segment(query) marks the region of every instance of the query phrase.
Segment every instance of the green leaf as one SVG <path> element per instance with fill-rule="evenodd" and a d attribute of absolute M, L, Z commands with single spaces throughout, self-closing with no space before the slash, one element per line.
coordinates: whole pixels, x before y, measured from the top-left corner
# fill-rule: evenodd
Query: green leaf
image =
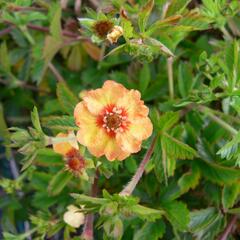
<path fill-rule="evenodd" d="M 75 199 L 76 199 L 77 203 L 81 205 L 86 205 L 87 208 L 91 208 L 95 209 L 96 212 L 100 207 L 110 201 L 108 199 L 92 197 L 82 194 L 78 194 L 74 193 L 70 195 Z"/>
<path fill-rule="evenodd" d="M 148 19 L 150 15 L 154 5 L 154 0 L 148 0 L 148 2 L 143 7 L 140 11 L 138 18 L 138 24 L 140 31 L 140 32 L 144 32 L 148 21 Z"/>
<path fill-rule="evenodd" d="M 192 164 L 192 170 L 190 172 L 186 173 L 183 175 L 181 177 L 178 181 L 178 184 L 180 188 L 180 190 L 182 194 L 187 192 L 191 189 L 193 189 L 199 184 L 200 176 L 200 172 L 198 168 L 197 168 L 195 164 Z"/>
<path fill-rule="evenodd" d="M 61 8 L 60 4 L 52 4 L 52 9 L 50 10 L 54 11 L 54 13 L 51 20 L 50 27 L 50 32 L 52 36 L 56 39 L 60 39 L 62 38 L 61 27 Z"/>
<path fill-rule="evenodd" d="M 45 118 L 42 118 L 43 127 L 44 126 L 48 128 L 61 131 L 64 130 L 78 130 L 78 128 L 75 123 L 74 117 L 72 116 L 65 115 L 63 116 L 53 116 Z"/>
<path fill-rule="evenodd" d="M 170 3 L 170 4 L 167 11 L 166 16 L 171 16 L 177 13 L 179 13 L 183 12 L 183 11 L 191 0 L 172 0 Z"/>
<path fill-rule="evenodd" d="M 157 219 L 161 218 L 164 213 L 164 211 L 162 210 L 154 209 L 143 206 L 139 204 L 138 204 L 131 206 L 130 210 L 135 214 L 142 219 L 149 221 L 155 221 Z"/>
<path fill-rule="evenodd" d="M 201 160 L 197 160 L 195 161 L 198 166 L 200 170 L 202 175 L 207 179 L 215 183 L 217 183 L 221 185 L 226 184 L 231 184 L 237 181 L 239 181 L 240 177 L 240 170 L 223 166 L 213 163 L 206 162 Z"/>
<path fill-rule="evenodd" d="M 44 46 L 43 53 L 43 57 L 45 61 L 45 70 L 48 64 L 53 58 L 62 46 L 62 39 L 57 39 L 51 36 L 46 36 Z"/>
<path fill-rule="evenodd" d="M 166 150 L 167 155 L 174 159 L 193 159 L 196 155 L 197 157 L 197 152 L 192 148 L 188 145 L 171 136 L 165 132 L 161 138 L 162 145 L 165 150 Z"/>
<path fill-rule="evenodd" d="M 48 187 L 48 192 L 52 195 L 58 195 L 64 188 L 72 178 L 73 176 L 70 172 L 62 170 L 58 172 L 51 180 Z"/>
<path fill-rule="evenodd" d="M 190 91 L 192 90 L 193 80 L 193 76 L 191 71 L 191 67 L 185 63 L 181 62 L 180 63 L 178 67 L 178 85 L 180 94 L 183 98 L 188 96 Z"/>
<path fill-rule="evenodd" d="M 42 133 L 42 130 L 39 118 L 38 111 L 36 107 L 37 106 L 34 106 L 33 111 L 31 113 L 31 117 L 32 123 L 35 129 L 41 133 Z"/>
<path fill-rule="evenodd" d="M 179 112 L 172 112 L 170 111 L 165 113 L 159 117 L 158 125 L 157 126 L 159 131 L 163 131 L 161 132 L 167 131 L 175 125 L 179 120 Z"/>
<path fill-rule="evenodd" d="M 147 88 L 149 84 L 151 79 L 151 75 L 150 68 L 148 64 L 144 64 L 139 73 L 139 88 L 142 93 L 144 93 Z"/>
<path fill-rule="evenodd" d="M 230 185 L 225 185 L 223 189 L 222 196 L 222 203 L 225 210 L 227 210 L 229 208 L 233 207 L 239 195 L 240 191 L 240 187 L 239 182 L 236 182 Z"/>
<path fill-rule="evenodd" d="M 231 214 L 236 214 L 240 215 L 240 207 L 238 208 L 229 209 L 227 212 Z"/>
<path fill-rule="evenodd" d="M 57 88 L 57 96 L 60 103 L 65 112 L 72 116 L 74 111 L 75 106 L 77 105 L 78 101 L 77 97 L 75 96 L 65 83 L 58 83 Z"/>
<path fill-rule="evenodd" d="M 162 220 L 158 220 L 155 222 L 146 222 L 139 230 L 138 229 L 134 235 L 133 240 L 149 240 L 149 239 L 153 240 L 157 240 L 163 237 L 163 236 L 165 232 L 165 225 L 163 221 Z"/>
<path fill-rule="evenodd" d="M 171 223 L 173 227 L 181 231 L 183 231 L 187 229 L 190 219 L 189 212 L 186 205 L 184 203 L 177 201 L 174 201 L 170 202 L 162 203 L 161 207 L 166 211 L 166 217 Z"/>
<path fill-rule="evenodd" d="M 210 225 L 218 218 L 219 214 L 217 210 L 215 208 L 211 207 L 210 208 L 199 210 L 194 211 L 190 213 L 190 216 L 189 231 L 193 232 L 198 232 L 204 229 Z"/>
<path fill-rule="evenodd" d="M 240 78 L 239 77 L 239 66 L 240 62 L 239 51 L 239 45 L 237 41 L 235 39 L 231 44 L 230 43 L 226 49 L 226 68 L 227 66 L 226 71 L 228 75 L 228 81 L 230 90 L 233 91 L 236 85 Z"/>
<path fill-rule="evenodd" d="M 10 60 L 9 56 L 6 42 L 3 42 L 0 46 L 0 62 L 1 66 L 4 70 L 5 71 L 8 73 L 10 72 Z"/>

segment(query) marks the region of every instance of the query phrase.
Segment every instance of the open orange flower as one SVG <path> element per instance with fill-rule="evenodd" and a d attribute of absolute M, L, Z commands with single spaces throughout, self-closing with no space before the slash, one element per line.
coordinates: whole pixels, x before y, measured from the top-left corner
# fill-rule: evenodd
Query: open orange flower
<path fill-rule="evenodd" d="M 66 162 L 66 166 L 65 164 L 66 170 L 67 170 L 71 172 L 76 176 L 81 175 L 83 168 L 84 170 L 85 165 L 85 161 L 84 159 L 79 152 L 77 141 L 74 141 L 74 139 L 75 136 L 73 132 L 69 132 L 68 134 L 63 133 L 59 133 L 56 137 L 61 139 L 62 138 L 72 138 L 73 140 L 71 140 L 61 141 L 53 144 L 53 150 L 57 153 L 61 154 L 65 158 Z"/>
<path fill-rule="evenodd" d="M 77 104 L 74 111 L 74 115 L 77 126 L 80 128 L 77 134 L 77 138 L 80 143 L 88 148 L 89 152 L 95 156 L 98 157 L 105 155 L 107 159 L 111 161 L 116 160 L 122 160 L 128 157 L 132 153 L 138 152 L 141 148 L 142 140 L 147 139 L 152 133 L 152 124 L 148 116 L 149 110 L 141 99 L 140 91 L 134 90 L 128 90 L 122 85 L 108 79 L 104 84 L 102 88 L 86 92 L 83 97 L 83 101 Z"/>

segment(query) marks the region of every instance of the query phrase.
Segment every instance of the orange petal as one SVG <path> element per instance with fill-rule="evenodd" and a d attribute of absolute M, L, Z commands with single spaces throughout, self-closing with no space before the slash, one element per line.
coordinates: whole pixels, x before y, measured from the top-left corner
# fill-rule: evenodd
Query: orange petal
<path fill-rule="evenodd" d="M 91 143 L 88 147 L 89 152 L 93 155 L 97 157 L 104 155 L 105 146 L 107 145 L 110 138 L 106 133 L 104 130 L 99 128 L 97 134 Z"/>
<path fill-rule="evenodd" d="M 118 145 L 115 139 L 113 138 L 109 140 L 105 148 L 105 152 L 104 150 L 107 159 L 110 161 L 118 160 L 122 160 L 129 156 L 130 154 L 131 153 L 122 150 Z"/>
<path fill-rule="evenodd" d="M 133 137 L 139 140 L 142 140 L 146 139 L 151 136 L 153 130 L 153 126 L 151 120 L 147 117 L 143 118 L 136 118 L 133 123 L 129 125 L 129 131 Z"/>
<path fill-rule="evenodd" d="M 109 80 L 104 83 L 103 87 L 95 90 L 88 91 L 87 93 L 83 98 L 86 103 L 88 109 L 92 114 L 97 115 L 107 106 L 110 105 L 115 104 L 118 100 L 120 98 L 124 95 L 123 94 L 127 92 L 127 89 L 120 84 L 110 80 Z"/>
<path fill-rule="evenodd" d="M 127 112 L 130 119 L 131 121 L 131 118 L 141 117 L 145 117 L 148 115 L 149 111 L 148 107 L 145 106 L 143 101 L 139 98 L 141 98 L 141 95 L 139 91 L 135 90 L 131 90 L 125 94 L 124 95 L 121 99 L 118 100 L 117 105 L 119 107 L 123 107 Z"/>
<path fill-rule="evenodd" d="M 128 130 L 127 132 L 121 133 L 117 133 L 116 138 L 117 143 L 123 151 L 131 153 L 135 153 L 139 151 L 140 151 L 141 147 L 141 141 L 132 136 L 132 135 Z"/>
<path fill-rule="evenodd" d="M 74 110 L 74 116 L 76 124 L 76 125 L 80 127 L 83 124 L 92 125 L 96 123 L 96 119 L 95 118 L 88 110 L 84 102 L 81 102 L 77 104 Z"/>
<path fill-rule="evenodd" d="M 72 145 L 70 143 L 66 142 L 59 142 L 61 143 L 57 143 L 53 144 L 53 148 L 54 152 L 58 153 L 64 156 L 73 149 L 74 149 Z M 62 133 L 58 133 L 56 137 L 67 137 L 68 135 L 69 134 Z"/>

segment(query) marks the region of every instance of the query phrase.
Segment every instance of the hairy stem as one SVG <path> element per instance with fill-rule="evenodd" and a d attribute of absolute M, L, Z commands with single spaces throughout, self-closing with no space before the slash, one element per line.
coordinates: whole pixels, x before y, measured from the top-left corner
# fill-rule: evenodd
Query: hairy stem
<path fill-rule="evenodd" d="M 221 119 L 215 115 L 207 108 L 203 106 L 199 106 L 198 108 L 200 112 L 204 113 L 205 114 L 215 122 L 217 123 L 226 130 L 233 135 L 235 135 L 239 132 L 237 130 Z"/>
<path fill-rule="evenodd" d="M 218 239 L 219 240 L 226 240 L 228 239 L 228 235 L 231 233 L 233 228 L 237 221 L 238 217 L 237 215 L 234 215 L 229 223 L 226 227 L 224 231 L 220 236 Z"/>
<path fill-rule="evenodd" d="M 136 172 L 129 183 L 126 186 L 120 193 L 120 195 L 128 196 L 132 194 L 132 193 L 142 176 L 145 169 L 146 164 L 148 163 L 150 159 L 153 152 L 157 137 L 154 137 L 152 140 L 151 144 L 143 159 L 138 168 Z"/>
<path fill-rule="evenodd" d="M 167 67 L 168 75 L 169 91 L 170 99 L 172 99 L 173 101 L 174 97 L 174 88 L 173 73 L 173 57 L 169 57 L 167 60 Z"/>
<path fill-rule="evenodd" d="M 87 214 L 86 219 L 85 217 L 85 222 L 82 235 L 81 234 L 81 238 L 82 238 L 86 240 L 92 240 L 94 239 L 93 226 L 94 218 L 94 214 L 90 213 L 92 214 Z M 95 175 L 94 181 L 92 185 L 91 191 L 91 195 L 92 197 L 96 197 L 97 196 L 98 188 L 98 184 L 99 172 L 97 168 Z"/>

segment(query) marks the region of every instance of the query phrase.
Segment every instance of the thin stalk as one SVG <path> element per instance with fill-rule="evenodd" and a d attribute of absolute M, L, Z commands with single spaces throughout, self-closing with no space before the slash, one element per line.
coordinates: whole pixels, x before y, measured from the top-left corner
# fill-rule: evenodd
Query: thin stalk
<path fill-rule="evenodd" d="M 65 82 L 64 78 L 63 78 L 59 72 L 54 65 L 50 62 L 48 65 L 49 68 L 52 72 L 56 78 L 58 82 Z"/>
<path fill-rule="evenodd" d="M 154 137 L 152 140 L 151 144 L 143 159 L 138 168 L 136 172 L 129 183 L 124 187 L 124 188 L 119 194 L 123 196 L 127 196 L 131 195 L 134 190 L 136 186 L 140 180 L 144 172 L 146 165 L 149 161 L 153 152 L 155 145 L 157 137 Z"/>
<path fill-rule="evenodd" d="M 207 108 L 203 106 L 199 106 L 198 108 L 200 112 L 204 113 L 205 114 L 211 119 L 215 122 L 217 123 L 226 130 L 230 133 L 235 136 L 238 132 L 237 130 L 221 119 L 215 115 Z"/>
<path fill-rule="evenodd" d="M 168 77 L 169 91 L 170 99 L 173 100 L 174 98 L 174 87 L 173 72 L 173 57 L 169 57 L 167 60 L 167 67 Z"/>
<path fill-rule="evenodd" d="M 82 239 L 87 240 L 93 240 L 94 238 L 93 226 L 94 218 L 94 214 L 90 213 L 92 214 L 87 214 L 86 218 L 85 219 L 85 223 L 83 228 L 83 232 L 81 236 Z M 98 184 L 99 172 L 97 168 L 95 175 L 94 181 L 92 185 L 91 191 L 91 195 L 92 197 L 96 197 L 98 192 Z"/>

